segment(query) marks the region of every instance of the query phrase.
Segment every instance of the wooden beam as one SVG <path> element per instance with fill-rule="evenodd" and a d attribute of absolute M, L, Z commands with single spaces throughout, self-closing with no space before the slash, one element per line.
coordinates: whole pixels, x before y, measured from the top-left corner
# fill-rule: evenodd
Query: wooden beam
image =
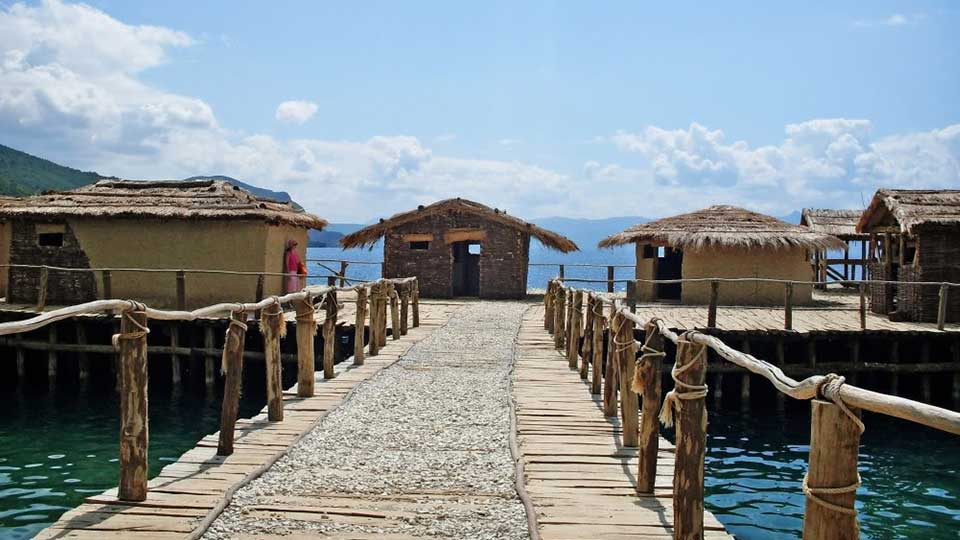
<path fill-rule="evenodd" d="M 659 450 L 659 421 L 658 417 L 661 404 L 662 357 L 655 354 L 649 354 L 639 366 L 639 380 L 643 382 L 642 391 L 642 412 L 640 416 L 637 492 L 641 494 L 653 494 L 655 485 L 657 458 Z M 645 342 L 650 349 L 657 351 L 664 351 L 664 341 L 656 325 L 648 323 L 645 328 L 646 336 Z M 646 350 L 640 353 L 645 354 Z"/>
<path fill-rule="evenodd" d="M 236 312 L 231 315 L 231 321 L 226 333 L 222 368 L 225 372 L 224 391 L 221 413 L 217 455 L 222 456 L 230 456 L 234 450 L 235 425 L 238 413 L 239 401 L 242 390 L 243 361 L 246 326 L 245 322 L 246 314 L 242 312 Z"/>
<path fill-rule="evenodd" d="M 294 303 L 296 311 L 296 333 L 298 368 L 298 375 L 297 394 L 301 397 L 313 397 L 315 390 L 315 368 L 314 339 L 316 331 L 315 309 L 312 302 L 312 298 L 308 295 L 305 299 Z M 230 350 L 225 344 L 225 349 Z"/>
<path fill-rule="evenodd" d="M 621 412 L 622 444 L 626 447 L 637 447 L 639 442 L 639 402 L 637 393 L 631 388 L 636 367 L 636 348 L 634 336 L 634 322 L 624 316 L 619 327 L 618 350 L 617 359 L 619 363 L 619 370 L 620 376 L 619 381 L 621 400 L 620 404 Z"/>
<path fill-rule="evenodd" d="M 811 439 L 808 472 L 805 480 L 808 488 L 803 526 L 803 540 L 858 540 L 859 530 L 855 508 L 855 490 L 859 483 L 858 466 L 858 452 L 860 432 L 856 423 L 843 412 L 839 406 L 832 403 L 815 399 L 811 403 Z M 832 492 L 840 488 L 850 490 L 839 493 Z M 859 410 L 851 409 L 854 414 L 859 417 Z M 841 511 L 837 507 L 850 510 Z"/>
<path fill-rule="evenodd" d="M 674 538 L 688 540 L 703 539 L 704 500 L 704 466 L 706 443 L 706 410 L 703 398 L 682 400 L 682 406 L 676 412 L 676 439 L 674 485 Z M 676 375 L 677 381 L 683 384 L 683 388 L 698 387 L 704 385 L 706 371 L 705 346 L 682 339 L 677 344 L 676 363 L 684 369 Z"/>
<path fill-rule="evenodd" d="M 357 289 L 355 320 L 354 329 L 354 365 L 364 365 L 364 347 L 365 325 L 367 306 L 367 287 L 361 287 Z"/>
<path fill-rule="evenodd" d="M 141 311 L 133 311 L 122 314 L 120 333 L 117 340 L 120 352 L 121 392 L 120 416 L 121 416 L 119 461 L 120 467 L 118 498 L 124 501 L 144 501 L 147 496 L 148 462 L 148 411 L 147 380 L 148 374 L 147 363 L 147 315 Z"/>
<path fill-rule="evenodd" d="M 326 294 L 324 303 L 325 309 L 325 318 L 323 324 L 323 340 L 324 344 L 323 355 L 323 376 L 326 381 L 335 377 L 334 363 L 335 359 L 336 328 L 339 306 L 337 298 L 336 291 L 330 291 Z M 397 331 L 395 326 L 394 332 L 396 335 Z M 312 373 L 312 362 L 311 364 L 311 375 Z"/>
<path fill-rule="evenodd" d="M 282 421 L 284 416 L 282 389 L 282 371 L 280 356 L 280 341 L 285 330 L 285 325 L 283 311 L 279 304 L 273 304 L 262 311 L 260 329 L 263 338 L 265 358 L 268 421 Z"/>

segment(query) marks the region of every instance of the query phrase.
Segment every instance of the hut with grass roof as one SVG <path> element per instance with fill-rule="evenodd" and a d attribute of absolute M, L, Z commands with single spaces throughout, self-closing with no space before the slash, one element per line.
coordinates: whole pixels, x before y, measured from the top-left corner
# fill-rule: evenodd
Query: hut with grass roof
<path fill-rule="evenodd" d="M 871 276 L 875 280 L 902 282 L 932 282 L 932 285 L 876 283 L 871 285 L 871 311 L 890 315 L 893 319 L 932 322 L 938 320 L 940 303 L 940 282 L 960 283 L 960 190 L 919 190 L 879 189 L 858 222 L 857 231 L 870 236 L 868 254 Z M 945 315 L 947 322 L 960 321 L 960 287 L 946 287 Z"/>
<path fill-rule="evenodd" d="M 259 294 L 267 295 L 284 293 L 281 275 L 265 275 L 261 281 L 259 274 L 283 273 L 285 242 L 295 239 L 302 256 L 306 247 L 308 230 L 324 228 L 326 221 L 288 203 L 261 198 L 228 182 L 208 179 L 189 181 L 134 181 L 107 179 L 70 191 L 50 191 L 33 197 L 0 199 L 0 265 L 43 265 L 68 268 L 101 268 L 184 269 L 182 301 L 189 307 L 228 301 L 251 301 Z M 137 299 L 159 307 L 174 307 L 178 302 L 177 273 L 112 270 L 106 284 L 103 272 L 48 271 L 47 304 L 71 304 L 105 297 Z M 3 274 L 2 285 L 9 302 L 35 302 L 40 274 L 37 269 L 11 267 Z M 197 269 L 240 271 L 255 273 L 251 275 L 202 274 L 189 271 Z"/>
<path fill-rule="evenodd" d="M 383 277 L 418 276 L 421 296 L 443 298 L 469 296 L 484 298 L 521 298 L 526 296 L 530 241 L 534 237 L 545 246 L 565 253 L 577 250 L 575 243 L 563 236 L 509 215 L 505 211 L 461 198 L 445 200 L 396 215 L 343 237 L 340 241 L 344 248 L 372 247 L 383 238 Z"/>
<path fill-rule="evenodd" d="M 806 208 L 802 211 L 800 224 L 815 232 L 827 234 L 840 239 L 846 244 L 842 252 L 832 259 L 826 250 L 813 250 L 811 262 L 814 269 L 816 281 L 826 284 L 831 279 L 837 281 L 861 279 L 868 279 L 866 260 L 868 234 L 857 232 L 857 224 L 862 214 L 862 210 L 840 209 L 818 209 Z M 850 256 L 851 251 L 858 255 L 857 259 Z"/>
<path fill-rule="evenodd" d="M 732 206 L 718 205 L 697 211 L 636 225 L 600 241 L 600 248 L 632 244 L 636 245 L 636 278 L 643 280 L 671 280 L 705 278 L 767 278 L 785 280 L 812 281 L 813 274 L 808 255 L 813 250 L 842 249 L 845 244 L 835 237 L 782 221 L 773 217 Z M 719 302 L 728 305 L 776 305 L 784 302 L 784 284 L 745 281 L 721 283 L 719 291 Z M 641 301 L 670 300 L 688 304 L 706 304 L 710 301 L 711 285 L 709 281 L 661 284 L 639 283 L 637 293 Z M 793 300 L 796 305 L 812 302 L 812 286 L 798 284 L 794 287 Z"/>

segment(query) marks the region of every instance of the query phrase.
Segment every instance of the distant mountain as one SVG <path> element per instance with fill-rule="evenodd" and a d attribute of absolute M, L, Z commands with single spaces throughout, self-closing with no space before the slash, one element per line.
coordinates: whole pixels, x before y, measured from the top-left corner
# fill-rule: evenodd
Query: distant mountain
<path fill-rule="evenodd" d="M 293 207 L 302 210 L 302 206 L 295 202 L 287 192 L 283 191 L 276 191 L 259 187 L 249 184 L 228 176 L 220 175 L 214 175 L 212 176 L 195 176 L 184 179 L 184 181 L 205 180 L 210 180 L 225 181 L 248 191 L 259 197 L 269 198 L 281 202 L 290 202 Z"/>
<path fill-rule="evenodd" d="M 633 216 L 626 216 L 597 219 L 586 219 L 555 217 L 532 220 L 536 225 L 563 235 L 572 240 L 583 250 L 595 248 L 598 242 L 606 237 L 619 232 L 633 225 L 650 221 L 648 218 Z"/>
<path fill-rule="evenodd" d="M 56 164 L 52 162 L 0 144 L 0 195 L 21 196 L 30 195 L 53 189 L 60 190 L 72 189 L 95 182 L 103 177 L 94 172 L 85 172 Z"/>
<path fill-rule="evenodd" d="M 309 247 L 339 247 L 339 240 L 344 236 L 364 227 L 365 225 L 348 223 L 331 223 L 322 231 L 310 230 L 309 241 Z"/>

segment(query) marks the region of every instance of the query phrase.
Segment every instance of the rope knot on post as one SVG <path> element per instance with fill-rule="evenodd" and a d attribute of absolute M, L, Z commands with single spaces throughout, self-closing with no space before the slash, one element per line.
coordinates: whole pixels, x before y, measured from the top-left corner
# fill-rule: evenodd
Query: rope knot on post
<path fill-rule="evenodd" d="M 823 507 L 845 515 L 857 516 L 856 507 L 848 507 L 839 505 L 825 500 L 817 495 L 834 495 L 854 492 L 861 486 L 861 478 L 858 472 L 857 479 L 854 483 L 847 486 L 837 487 L 811 487 L 808 483 L 808 475 L 805 474 L 802 483 L 802 489 L 804 494 L 807 499 Z"/>
<path fill-rule="evenodd" d="M 642 366 L 654 358 L 662 359 L 666 356 L 666 352 L 658 350 L 648 345 L 655 335 L 651 331 L 646 338 L 644 343 L 640 344 L 641 354 L 634 363 L 636 367 L 633 378 L 631 388 L 638 396 L 642 396 L 645 384 Z"/>
<path fill-rule="evenodd" d="M 679 412 L 682 407 L 682 402 L 688 400 L 704 399 L 707 395 L 709 387 L 705 384 L 701 385 L 693 385 L 680 380 L 678 376 L 693 367 L 699 362 L 706 362 L 706 346 L 701 345 L 689 363 L 681 365 L 679 355 L 671 371 L 671 375 L 676 386 L 665 396 L 659 416 L 661 423 L 666 427 L 673 427 L 675 413 Z M 696 332 L 691 331 L 684 334 L 679 340 L 694 345 L 690 337 Z M 706 409 L 704 409 L 702 423 L 705 430 L 707 422 L 707 416 Z"/>
<path fill-rule="evenodd" d="M 865 426 L 860 418 L 855 414 L 849 408 L 845 403 L 841 395 L 841 389 L 845 382 L 845 377 L 839 375 L 835 373 L 828 373 L 817 383 L 816 392 L 817 397 L 835 404 L 854 422 L 861 434 L 865 431 Z"/>
<path fill-rule="evenodd" d="M 133 340 L 142 338 L 150 333 L 150 329 L 145 325 L 140 324 L 136 319 L 130 316 L 131 313 L 145 311 L 146 307 L 141 303 L 131 301 L 132 307 L 131 309 L 123 311 L 120 316 L 136 328 L 134 332 L 119 333 L 112 335 L 111 341 L 115 350 L 120 350 L 120 342 L 123 340 Z"/>
<path fill-rule="evenodd" d="M 231 332 L 231 328 L 236 327 L 241 329 L 244 334 L 248 329 L 248 325 L 244 322 L 245 314 L 244 310 L 237 310 L 232 312 L 226 332 L 224 345 L 221 358 L 221 374 L 225 376 L 228 370 L 230 350 L 240 347 L 242 343 L 237 343 L 238 337 Z"/>

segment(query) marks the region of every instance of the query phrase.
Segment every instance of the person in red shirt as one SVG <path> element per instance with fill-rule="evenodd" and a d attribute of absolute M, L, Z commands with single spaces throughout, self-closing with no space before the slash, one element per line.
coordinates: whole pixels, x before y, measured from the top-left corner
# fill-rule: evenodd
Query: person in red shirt
<path fill-rule="evenodd" d="M 298 242 L 290 238 L 286 243 L 285 254 L 285 265 L 284 272 L 288 274 L 285 278 L 285 290 L 287 293 L 299 291 L 305 287 L 306 266 L 300 257 L 296 249 Z"/>

